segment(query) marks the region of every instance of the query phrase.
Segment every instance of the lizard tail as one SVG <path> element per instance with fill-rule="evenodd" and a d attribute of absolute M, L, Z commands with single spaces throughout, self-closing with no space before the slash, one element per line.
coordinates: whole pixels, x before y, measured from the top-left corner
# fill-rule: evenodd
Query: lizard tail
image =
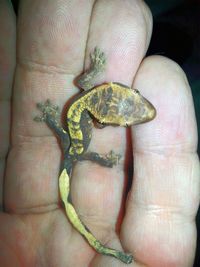
<path fill-rule="evenodd" d="M 63 169 L 62 173 L 60 174 L 59 181 L 59 187 L 61 198 L 64 204 L 65 210 L 69 220 L 76 230 L 81 233 L 92 247 L 98 252 L 102 254 L 112 256 L 118 259 L 127 264 L 131 263 L 133 259 L 132 255 L 124 253 L 124 252 L 113 249 L 112 249 L 101 244 L 95 237 L 86 227 L 81 221 L 78 216 L 78 215 L 75 210 L 75 209 L 68 199 L 70 190 L 70 181 L 69 176 L 66 169 Z"/>

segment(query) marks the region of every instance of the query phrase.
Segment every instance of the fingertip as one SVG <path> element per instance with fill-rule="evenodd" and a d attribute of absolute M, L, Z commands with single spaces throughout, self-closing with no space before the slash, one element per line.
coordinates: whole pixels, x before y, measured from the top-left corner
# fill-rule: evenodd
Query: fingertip
<path fill-rule="evenodd" d="M 197 139 L 196 121 L 195 117 L 193 101 L 190 87 L 185 74 L 181 67 L 177 63 L 170 59 L 165 57 L 156 55 L 157 56 L 151 56 L 144 59 L 137 73 L 134 83 L 134 87 L 139 89 L 144 96 L 154 105 L 157 111 L 157 117 L 151 122 L 142 126 L 138 126 L 134 132 L 137 148 L 142 146 L 142 149 L 148 149 L 148 147 L 161 148 L 166 151 L 167 147 L 171 149 L 176 147 L 177 151 L 196 151 Z M 143 131 L 143 135 L 141 135 L 141 130 Z"/>

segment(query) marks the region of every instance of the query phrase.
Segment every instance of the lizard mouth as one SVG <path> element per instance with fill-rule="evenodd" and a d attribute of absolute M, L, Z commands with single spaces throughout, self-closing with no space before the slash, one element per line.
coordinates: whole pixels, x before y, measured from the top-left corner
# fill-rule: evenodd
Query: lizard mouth
<path fill-rule="evenodd" d="M 156 110 L 154 106 L 147 100 L 146 99 L 147 103 L 147 117 L 146 120 L 147 118 L 146 122 L 147 121 L 153 120 L 156 116 Z"/>

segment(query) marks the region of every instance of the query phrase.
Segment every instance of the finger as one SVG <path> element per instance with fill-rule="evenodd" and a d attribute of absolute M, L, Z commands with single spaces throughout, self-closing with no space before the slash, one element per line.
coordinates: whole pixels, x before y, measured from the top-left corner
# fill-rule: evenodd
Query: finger
<path fill-rule="evenodd" d="M 116 81 L 124 83 L 131 86 L 133 78 L 141 61 L 145 54 L 151 33 L 152 20 L 149 10 L 143 2 L 139 1 L 97 1 L 93 9 L 93 13 L 91 19 L 91 24 L 86 51 L 86 69 L 89 61 L 89 54 L 96 45 L 104 52 L 107 58 L 107 63 L 105 73 L 101 75 L 97 81 L 98 84 L 104 81 Z M 90 162 L 82 162 L 76 165 L 73 173 L 72 190 L 73 201 L 83 221 L 100 240 L 112 247 L 122 249 L 116 237 L 114 231 L 122 200 L 124 179 L 124 158 L 119 165 L 111 169 L 103 168 Z M 89 150 L 105 154 L 112 150 L 117 153 L 124 155 L 126 143 L 126 133 L 125 129 L 107 127 L 100 130 L 94 129 L 92 139 Z"/>
<path fill-rule="evenodd" d="M 55 138 L 52 133 L 45 124 L 40 124 L 33 121 L 33 117 L 37 114 L 36 103 L 44 101 L 48 98 L 52 100 L 55 104 L 62 106 L 70 96 L 78 91 L 73 85 L 74 76 L 82 69 L 83 63 L 85 44 L 87 37 L 89 24 L 93 1 L 72 1 L 36 1 L 26 0 L 20 2 L 19 18 L 18 25 L 18 58 L 14 90 L 13 107 L 13 121 L 12 148 L 9 156 L 7 172 L 5 201 L 7 209 L 17 211 L 25 212 L 27 207 L 27 209 L 32 208 L 32 212 L 40 210 L 55 208 L 58 198 L 56 176 L 57 178 L 60 159 L 60 149 Z M 30 187 L 33 191 L 30 196 Z M 40 138 L 42 136 L 46 138 Z"/>
<path fill-rule="evenodd" d="M 133 131 L 134 145 L 134 176 L 133 185 L 127 205 L 127 214 L 124 221 L 122 235 L 127 245 L 134 251 L 134 255 L 138 261 L 149 266 L 191 266 L 194 258 L 196 234 L 195 223 L 194 221 L 199 203 L 199 163 L 196 152 L 197 144 L 197 137 L 196 124 L 191 93 L 186 77 L 182 70 L 172 61 L 163 57 L 156 56 L 145 59 L 138 72 L 134 84 L 137 88 L 141 88 L 145 94 L 155 106 L 157 110 L 157 116 L 155 120 L 147 124 L 135 127 Z"/>
<path fill-rule="evenodd" d="M 16 28 L 15 17 L 13 9 L 9 1 L 4 0 L 0 2 L 0 37 L 1 35 L 0 42 L 0 122 L 1 120 L 0 128 L 0 141 L 1 139 L 0 146 L 0 210 L 2 206 L 3 177 L 5 170 L 5 160 L 8 152 L 10 131 L 10 102 L 14 71 L 15 65 L 15 57 L 16 35 L 15 30 Z"/>
<path fill-rule="evenodd" d="M 152 30 L 152 17 L 150 11 L 144 2 L 135 0 L 121 1 L 120 0 L 114 1 L 109 1 L 103 0 L 101 1 L 97 1 L 94 7 L 91 19 L 91 23 L 86 52 L 86 63 L 88 66 L 89 60 L 89 54 L 94 47 L 97 46 L 106 54 L 107 63 L 105 72 L 99 78 L 98 83 L 104 82 L 117 81 L 129 85 L 131 85 L 136 72 L 145 54 L 149 44 Z"/>

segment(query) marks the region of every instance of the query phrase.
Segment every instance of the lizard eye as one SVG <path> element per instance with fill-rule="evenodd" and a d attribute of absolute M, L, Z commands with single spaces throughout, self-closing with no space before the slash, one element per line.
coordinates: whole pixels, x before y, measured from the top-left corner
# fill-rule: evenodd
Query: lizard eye
<path fill-rule="evenodd" d="M 136 89 L 134 89 L 134 92 L 137 94 L 141 93 Z"/>

